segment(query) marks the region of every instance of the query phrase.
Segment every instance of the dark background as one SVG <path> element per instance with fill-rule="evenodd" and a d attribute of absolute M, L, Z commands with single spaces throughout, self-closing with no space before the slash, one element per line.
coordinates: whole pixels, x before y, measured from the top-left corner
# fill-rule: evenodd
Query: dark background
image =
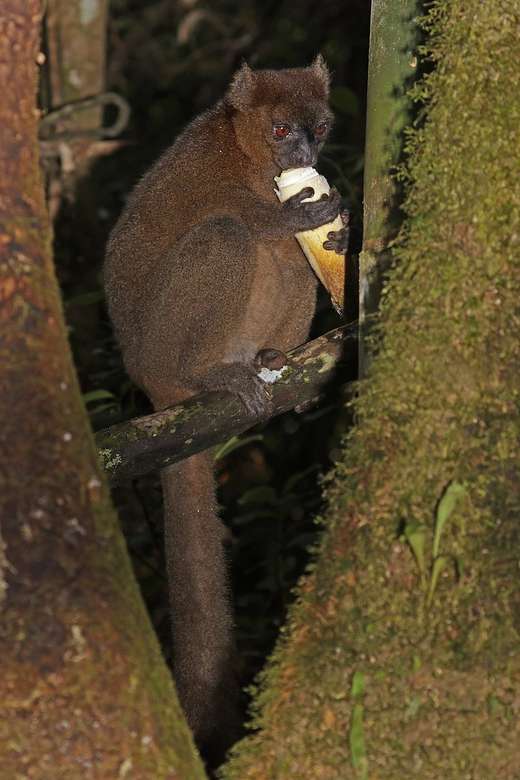
<path fill-rule="evenodd" d="M 101 268 L 105 241 L 133 184 L 190 119 L 217 100 L 244 59 L 254 68 L 307 66 L 319 51 L 324 55 L 333 74 L 331 102 L 336 114 L 335 131 L 320 160 L 320 171 L 339 189 L 351 211 L 353 254 L 359 248 L 367 59 L 370 3 L 366 0 L 339 0 L 268 2 L 253 1 L 203 3 L 191 0 L 111 0 L 108 34 L 107 89 L 120 93 L 131 105 L 131 120 L 118 151 L 97 161 L 88 178 L 79 183 L 74 197 L 64 202 L 55 226 L 55 254 L 73 349 L 87 406 L 95 429 L 150 411 L 146 398 L 127 379 L 103 304 Z M 341 437 L 350 422 L 341 394 L 302 414 L 289 413 L 235 441 L 228 442 L 218 457 L 219 496 L 229 531 L 238 637 L 244 683 L 250 682 L 272 646 L 291 599 L 291 590 L 308 562 L 308 547 L 316 542 L 321 501 L 320 476 L 329 470 Z M 165 653 L 169 659 L 166 586 L 162 548 L 161 499 L 158 475 L 149 475 L 113 492 L 138 578 Z M 320 297 L 313 336 L 341 324 L 324 295 Z M 349 264 L 347 321 L 357 318 L 355 258 Z M 355 361 L 353 356 L 350 378 L 354 377 Z"/>

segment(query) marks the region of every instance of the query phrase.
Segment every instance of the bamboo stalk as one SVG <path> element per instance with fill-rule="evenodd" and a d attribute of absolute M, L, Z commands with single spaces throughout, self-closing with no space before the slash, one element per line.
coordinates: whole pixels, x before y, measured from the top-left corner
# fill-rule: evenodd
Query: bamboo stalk
<path fill-rule="evenodd" d="M 365 376 L 370 359 L 367 341 L 370 321 L 377 312 L 385 270 L 389 260 L 388 246 L 399 228 L 398 189 L 391 171 L 401 159 L 404 127 L 409 123 L 409 103 L 406 93 L 415 75 L 417 61 L 414 55 L 417 32 L 416 18 L 419 4 L 418 0 L 372 0 L 367 103 L 367 118 L 365 147 L 363 248 L 360 257 L 359 296 L 359 375 Z"/>

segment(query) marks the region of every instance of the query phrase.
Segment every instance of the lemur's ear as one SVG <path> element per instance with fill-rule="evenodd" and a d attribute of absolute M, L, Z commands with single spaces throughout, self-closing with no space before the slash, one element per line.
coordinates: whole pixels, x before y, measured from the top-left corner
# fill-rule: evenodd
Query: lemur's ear
<path fill-rule="evenodd" d="M 238 110 L 243 110 L 252 104 L 255 88 L 255 75 L 253 71 L 245 61 L 234 75 L 225 97 L 226 102 Z"/>
<path fill-rule="evenodd" d="M 328 67 L 322 55 L 318 54 L 312 63 L 309 69 L 317 78 L 320 82 L 322 84 L 325 96 L 328 97 L 330 89 L 330 85 L 331 75 Z"/>

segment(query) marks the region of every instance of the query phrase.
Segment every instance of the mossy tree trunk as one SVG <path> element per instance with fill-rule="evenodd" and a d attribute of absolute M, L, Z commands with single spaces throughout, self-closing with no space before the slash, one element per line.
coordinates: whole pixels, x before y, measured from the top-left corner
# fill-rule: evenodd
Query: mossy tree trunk
<path fill-rule="evenodd" d="M 0 517 L 3 525 L 0 552 L 0 732 L 1 776 L 7 778 L 151 778 L 200 778 L 205 777 L 176 700 L 175 692 L 133 578 L 123 542 L 96 459 L 96 454 L 72 365 L 50 251 L 50 231 L 38 165 L 36 93 L 41 6 L 40 0 L 9 0 L 0 13 L 0 125 L 3 131 L 0 152 L 0 368 Z"/>
<path fill-rule="evenodd" d="M 426 121 L 408 138 L 410 186 L 405 204 L 406 225 L 383 299 L 379 329 L 379 346 L 357 400 L 358 425 L 349 438 L 328 490 L 327 530 L 317 563 L 300 587 L 287 632 L 264 675 L 257 700 L 256 733 L 238 746 L 224 778 L 331 778 L 451 780 L 520 777 L 520 590 L 518 581 L 520 496 L 518 475 L 520 428 L 519 382 L 520 218 L 520 85 L 519 8 L 505 0 L 435 0 L 428 15 L 429 48 L 437 69 L 415 89 L 426 102 Z"/>

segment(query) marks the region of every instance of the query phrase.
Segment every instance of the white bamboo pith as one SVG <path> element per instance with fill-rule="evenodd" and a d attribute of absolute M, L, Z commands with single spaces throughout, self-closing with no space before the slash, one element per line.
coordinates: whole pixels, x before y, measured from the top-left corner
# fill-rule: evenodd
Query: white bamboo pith
<path fill-rule="evenodd" d="M 340 313 L 343 309 L 344 302 L 345 268 L 345 256 L 323 248 L 323 243 L 328 240 L 328 233 L 332 231 L 338 231 L 342 229 L 343 223 L 339 215 L 334 221 L 313 230 L 301 232 L 295 236 L 314 271 L 330 295 L 334 306 Z M 313 168 L 307 168 L 288 169 L 275 178 L 276 186 L 275 192 L 281 202 L 283 202 L 306 187 L 313 187 L 314 195 L 306 200 L 313 201 L 330 192 L 330 187 L 326 179 Z"/>

